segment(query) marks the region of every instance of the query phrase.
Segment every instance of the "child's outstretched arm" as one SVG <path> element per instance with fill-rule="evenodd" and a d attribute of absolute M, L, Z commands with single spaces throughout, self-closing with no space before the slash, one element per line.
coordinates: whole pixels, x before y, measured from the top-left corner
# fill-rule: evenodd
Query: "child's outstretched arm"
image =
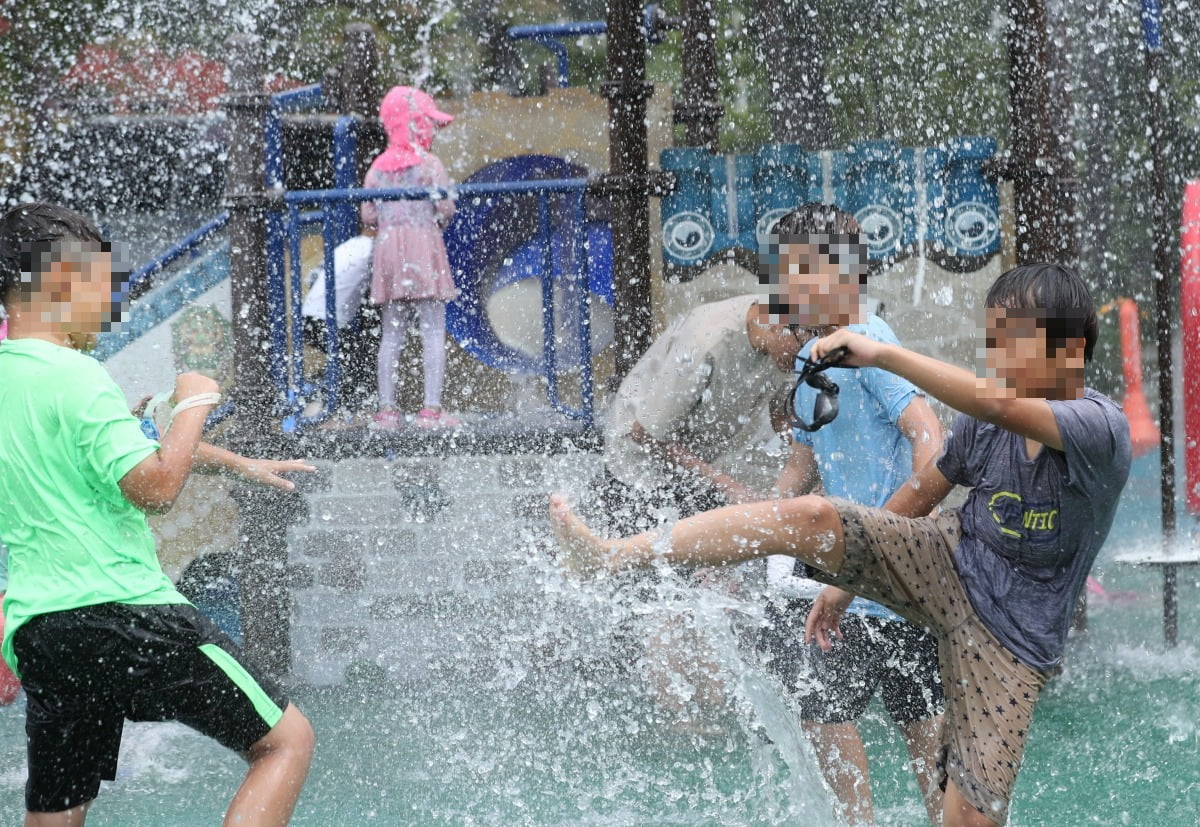
<path fill-rule="evenodd" d="M 292 472 L 315 472 L 315 467 L 300 459 L 278 460 L 250 458 L 202 441 L 197 448 L 194 459 L 194 469 L 198 471 L 212 471 L 228 473 L 242 477 L 248 481 L 288 491 L 295 490 L 295 483 L 284 478 L 280 474 Z"/>
<path fill-rule="evenodd" d="M 190 474 L 193 459 L 207 415 L 216 403 L 207 403 L 181 410 L 174 419 L 171 428 L 159 441 L 160 449 L 146 457 L 122 477 L 119 483 L 123 495 L 135 506 L 145 511 L 166 511 L 171 507 Z M 174 397 L 179 402 L 205 394 L 216 394 L 218 386 L 214 380 L 197 373 L 184 373 L 177 376 Z"/>
<path fill-rule="evenodd" d="M 253 459 L 202 441 L 198 445 L 193 457 L 192 470 L 201 473 L 227 473 L 242 477 L 248 481 L 287 491 L 295 490 L 294 483 L 278 475 L 293 472 L 315 472 L 315 467 L 300 459 L 281 460 Z M 148 394 L 141 399 L 131 412 L 135 417 L 143 418 L 148 403 L 154 398 Z"/>
<path fill-rule="evenodd" d="M 1053 411 L 1044 398 L 1015 398 L 989 380 L 980 378 L 964 369 L 892 344 L 878 342 L 843 328 L 813 343 L 811 357 L 818 360 L 839 347 L 848 349 L 843 364 L 850 366 L 874 366 L 899 375 L 954 409 L 980 420 L 992 423 L 1057 450 L 1063 450 L 1063 442 Z"/>

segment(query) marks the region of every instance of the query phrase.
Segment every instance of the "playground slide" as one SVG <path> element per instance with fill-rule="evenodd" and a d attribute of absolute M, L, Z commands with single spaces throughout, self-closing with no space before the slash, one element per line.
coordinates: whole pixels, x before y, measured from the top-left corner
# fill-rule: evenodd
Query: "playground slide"
<path fill-rule="evenodd" d="M 221 242 L 208 252 L 190 261 L 151 290 L 131 303 L 119 328 L 100 336 L 95 354 L 106 366 L 131 402 L 173 386 L 176 371 L 172 357 L 171 322 L 189 305 L 215 306 L 227 319 L 230 313 L 228 242 Z"/>
<path fill-rule="evenodd" d="M 549 196 L 548 226 L 540 227 L 537 195 L 523 194 L 481 199 L 459 199 L 457 213 L 445 236 L 461 297 L 449 306 L 448 330 L 458 343 L 483 363 L 500 370 L 536 374 L 544 372 L 541 274 L 549 267 L 553 286 L 556 329 L 556 363 L 560 371 L 577 367 L 581 357 L 582 313 L 580 272 L 585 270 L 587 287 L 591 297 L 590 350 L 594 353 L 612 340 L 611 234 L 605 222 L 585 219 L 580 193 L 565 193 Z M 106 363 L 132 400 L 170 385 L 174 372 L 170 351 L 169 324 L 185 306 L 196 303 L 215 306 L 229 317 L 229 242 L 221 241 L 206 253 L 192 259 L 131 304 L 119 329 L 102 336 L 95 355 Z M 586 169 L 553 156 L 530 155 L 504 159 L 480 170 L 463 183 L 521 181 L 586 177 Z M 572 243 L 582 222 L 586 243 Z"/>
<path fill-rule="evenodd" d="M 549 269 L 554 298 L 556 364 L 560 372 L 579 366 L 583 336 L 583 284 L 595 300 L 590 302 L 590 341 L 592 354 L 610 343 L 613 337 L 611 232 L 605 222 L 587 219 L 581 192 L 551 194 L 545 215 L 539 215 L 539 196 L 529 193 L 486 198 L 459 198 L 455 216 L 444 236 L 460 297 L 448 307 L 447 328 L 461 346 L 485 364 L 501 370 L 526 374 L 545 374 L 542 275 Z M 551 155 L 521 155 L 489 164 L 467 178 L 464 184 L 585 178 L 587 169 Z M 574 243 L 578 236 L 587 239 L 581 244 Z"/>

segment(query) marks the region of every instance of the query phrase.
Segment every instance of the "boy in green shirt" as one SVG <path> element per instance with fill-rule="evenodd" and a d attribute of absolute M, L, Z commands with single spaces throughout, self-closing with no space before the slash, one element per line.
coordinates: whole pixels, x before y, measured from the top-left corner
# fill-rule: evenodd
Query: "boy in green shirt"
<path fill-rule="evenodd" d="M 86 219 L 62 207 L 29 203 L 0 216 L 0 294 L 9 317 L 9 338 L 0 344 L 0 531 L 10 553 L 3 656 L 26 688 L 29 774 L 26 790 L 27 825 L 81 824 L 103 778 L 114 778 L 123 720 L 179 720 L 246 756 L 251 766 L 226 815 L 227 824 L 285 824 L 290 817 L 311 760 L 314 736 L 306 719 L 271 682 L 257 675 L 233 643 L 179 594 L 160 568 L 144 512 L 169 509 L 189 475 L 206 415 L 219 399 L 215 382 L 197 373 L 177 377 L 173 423 L 158 443 L 146 438 L 117 387 L 98 362 L 77 351 L 110 325 L 120 308 L 108 247 Z"/>

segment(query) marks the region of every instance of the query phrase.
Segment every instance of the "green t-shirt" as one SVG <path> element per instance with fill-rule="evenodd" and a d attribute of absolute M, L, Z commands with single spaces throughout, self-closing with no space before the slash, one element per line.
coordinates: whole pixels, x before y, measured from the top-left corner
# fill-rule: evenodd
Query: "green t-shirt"
<path fill-rule="evenodd" d="M 19 674 L 12 643 L 14 633 L 29 619 L 42 614 L 110 602 L 145 605 L 187 603 L 160 568 L 152 536 L 142 512 L 124 497 L 118 484 L 122 477 L 159 446 L 147 438 L 127 407 L 124 395 L 99 363 L 87 355 L 42 340 L 25 338 L 0 342 L 0 534 L 9 550 L 9 583 L 4 605 L 6 623 L 2 657 Z"/>

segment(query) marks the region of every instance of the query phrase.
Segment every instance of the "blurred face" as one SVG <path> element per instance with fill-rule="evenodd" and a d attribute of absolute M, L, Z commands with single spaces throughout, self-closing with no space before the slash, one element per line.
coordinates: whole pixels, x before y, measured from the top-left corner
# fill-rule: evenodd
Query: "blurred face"
<path fill-rule="evenodd" d="M 1021 398 L 1073 398 L 1073 389 L 1082 377 L 1084 339 L 1071 340 L 1050 355 L 1043 311 L 1034 308 L 986 308 L 986 340 L 985 361 L 988 374 L 996 379 L 1000 389 L 1006 395 Z"/>
<path fill-rule="evenodd" d="M 55 324 L 78 345 L 87 344 L 97 334 L 108 329 L 113 318 L 115 298 L 111 253 L 99 249 L 98 245 L 74 241 L 65 241 L 49 254 L 49 260 L 44 263 L 39 288 L 31 298 L 32 310 L 40 315 L 43 322 Z"/>
<path fill-rule="evenodd" d="M 827 242 L 779 244 L 776 274 L 771 275 L 772 284 L 765 286 L 770 294 L 768 302 L 760 306 L 763 312 L 774 312 L 776 318 L 769 320 L 807 327 L 834 325 L 843 326 L 861 321 L 862 298 L 857 267 L 847 267 L 844 255 L 840 264 L 830 253 Z M 829 240 L 836 245 L 839 240 L 835 237 Z"/>

